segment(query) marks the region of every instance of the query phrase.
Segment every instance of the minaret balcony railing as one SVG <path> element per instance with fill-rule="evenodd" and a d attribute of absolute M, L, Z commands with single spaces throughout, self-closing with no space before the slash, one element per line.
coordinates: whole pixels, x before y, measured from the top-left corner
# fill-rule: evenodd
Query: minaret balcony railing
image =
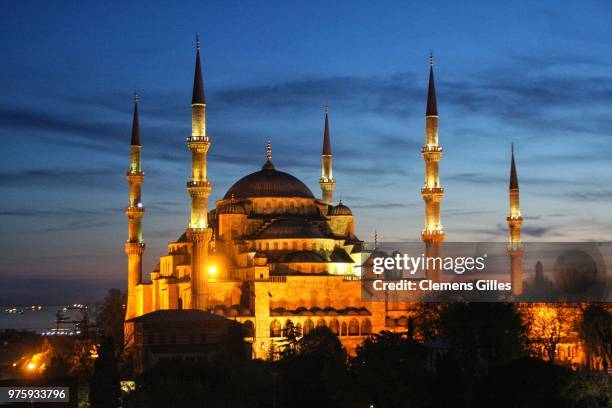
<path fill-rule="evenodd" d="M 436 195 L 445 193 L 444 192 L 444 188 L 438 187 L 425 187 L 421 188 L 421 193 L 424 194 L 434 194 Z"/>
<path fill-rule="evenodd" d="M 191 136 L 186 139 L 188 143 L 191 142 L 210 142 L 210 138 L 207 136 Z"/>
<path fill-rule="evenodd" d="M 195 188 L 199 187 L 206 188 L 211 188 L 212 185 L 210 181 L 188 181 L 187 183 L 187 187 L 190 188 Z"/>
<path fill-rule="evenodd" d="M 129 206 L 125 208 L 125 212 L 129 215 L 130 214 L 143 214 L 145 210 L 141 203 L 136 204 L 138 205 L 133 206 Z"/>

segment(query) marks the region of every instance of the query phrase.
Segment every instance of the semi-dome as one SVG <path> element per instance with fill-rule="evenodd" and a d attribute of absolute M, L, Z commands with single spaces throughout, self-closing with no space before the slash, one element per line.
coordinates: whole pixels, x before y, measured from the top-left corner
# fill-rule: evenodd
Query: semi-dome
<path fill-rule="evenodd" d="M 339 204 L 331 208 L 330 215 L 335 216 L 351 216 L 352 212 L 350 208 L 342 203 L 340 200 Z"/>
<path fill-rule="evenodd" d="M 250 174 L 237 181 L 226 193 L 224 197 L 226 199 L 233 197 L 238 198 L 279 197 L 287 197 L 310 198 L 314 199 L 314 196 L 310 189 L 301 181 L 297 178 L 287 173 L 275 169 L 271 161 L 268 160 L 264 165 L 261 170 Z"/>

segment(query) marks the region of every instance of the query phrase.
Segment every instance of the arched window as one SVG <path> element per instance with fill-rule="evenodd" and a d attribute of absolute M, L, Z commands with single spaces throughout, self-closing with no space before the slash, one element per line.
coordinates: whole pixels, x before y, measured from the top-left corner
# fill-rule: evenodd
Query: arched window
<path fill-rule="evenodd" d="M 310 333 L 314 328 L 314 324 L 312 320 L 311 319 L 307 319 L 304 323 L 303 330 L 303 334 L 306 335 Z"/>
<path fill-rule="evenodd" d="M 319 319 L 317 323 L 317 328 L 322 327 L 326 327 L 327 325 L 324 319 Z"/>
<path fill-rule="evenodd" d="M 297 250 L 298 249 L 297 246 L 297 242 L 295 241 L 293 241 L 292 246 L 293 250 Z"/>
<path fill-rule="evenodd" d="M 252 321 L 250 320 L 248 320 L 243 323 L 243 336 L 246 337 L 254 337 L 254 325 Z"/>
<path fill-rule="evenodd" d="M 334 319 L 333 318 L 330 322 L 329 327 L 332 333 L 336 335 L 337 337 L 340 333 L 339 332 L 339 324 L 338 320 Z"/>
<path fill-rule="evenodd" d="M 303 250 L 307 250 L 307 243 L 305 242 L 302 243 L 302 248 Z"/>
<path fill-rule="evenodd" d="M 284 336 L 287 337 L 291 335 L 295 336 L 295 326 L 291 320 L 289 318 L 287 321 L 286 319 L 285 325 L 283 331 Z"/>
<path fill-rule="evenodd" d="M 302 325 L 299 323 L 297 323 L 295 327 L 295 333 L 296 337 L 301 337 L 302 335 Z"/>
<path fill-rule="evenodd" d="M 281 335 L 281 325 L 279 321 L 275 319 L 271 322 L 270 327 L 270 337 L 280 337 Z"/>
<path fill-rule="evenodd" d="M 357 319 L 353 318 L 349 323 L 348 331 L 348 335 L 351 336 L 358 336 L 359 334 L 359 321 L 358 323 Z"/>
<path fill-rule="evenodd" d="M 361 334 L 364 335 L 368 335 L 372 334 L 372 326 L 370 320 L 366 318 L 362 323 L 361 326 Z"/>
<path fill-rule="evenodd" d="M 280 243 L 276 242 L 274 244 L 274 249 L 277 250 L 279 249 L 279 244 Z"/>
<path fill-rule="evenodd" d="M 288 250 L 289 246 L 288 242 L 284 241 L 286 242 L 283 242 L 283 248 L 284 250 Z"/>
<path fill-rule="evenodd" d="M 343 322 L 341 326 L 341 336 L 347 336 L 347 326 L 346 322 Z"/>

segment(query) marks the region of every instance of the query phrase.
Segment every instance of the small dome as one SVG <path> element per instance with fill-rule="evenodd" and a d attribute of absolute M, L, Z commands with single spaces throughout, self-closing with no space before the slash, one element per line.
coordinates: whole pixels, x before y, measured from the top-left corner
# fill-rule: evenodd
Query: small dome
<path fill-rule="evenodd" d="M 233 196 L 237 198 L 272 197 L 286 197 L 315 198 L 310 189 L 301 181 L 297 178 L 287 173 L 276 170 L 272 162 L 268 160 L 261 170 L 250 174 L 237 181 L 226 193 L 224 198 L 227 199 Z"/>
<path fill-rule="evenodd" d="M 221 205 L 218 210 L 218 214 L 246 214 L 246 211 L 242 205 L 236 202 L 228 202 Z"/>
<path fill-rule="evenodd" d="M 330 215 L 333 216 L 352 216 L 352 212 L 350 208 L 342 203 L 342 201 L 340 201 L 338 205 L 335 206 L 331 208 Z"/>

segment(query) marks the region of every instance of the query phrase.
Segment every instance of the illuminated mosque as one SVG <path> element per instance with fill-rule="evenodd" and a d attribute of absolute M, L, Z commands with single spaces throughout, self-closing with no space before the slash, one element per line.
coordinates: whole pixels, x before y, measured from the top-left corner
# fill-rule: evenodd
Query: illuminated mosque
<path fill-rule="evenodd" d="M 206 127 L 206 104 L 198 40 L 197 44 L 192 101 L 192 131 L 186 143 L 191 153 L 191 176 L 185 185 L 191 200 L 190 218 L 185 232 L 168 246 L 167 254 L 163 255 L 147 281 L 142 278 L 142 258 L 145 248 L 141 225 L 145 210 L 141 198 L 141 187 L 144 177 L 141 165 L 141 147 L 137 96 L 135 100 L 131 143 L 130 166 L 127 175 L 129 186 L 129 205 L 125 210 L 129 225 L 129 236 L 124 248 L 128 256 L 128 286 L 126 320 L 126 337 L 137 337 L 132 324 L 161 311 L 193 310 L 202 311 L 211 316 L 222 316 L 241 325 L 254 358 L 269 358 L 275 344 L 282 345 L 287 328 L 292 327 L 298 337 L 324 325 L 337 335 L 350 355 L 368 335 L 385 330 L 406 330 L 413 305 L 408 303 L 362 302 L 360 279 L 364 262 L 373 252 L 355 234 L 355 220 L 349 205 L 334 199 L 335 180 L 332 169 L 332 139 L 327 108 L 325 112 L 321 159 L 322 167 L 319 199 L 300 179 L 274 166 L 270 143 L 262 167 L 236 181 L 210 210 L 208 201 L 213 185 L 207 174 L 207 154 L 214 139 Z M 429 256 L 439 253 L 445 234 L 441 221 L 440 206 L 444 193 L 437 168 L 443 152 L 438 139 L 438 116 L 432 59 L 430 59 L 429 84 L 426 107 L 425 143 L 421 151 L 425 164 L 425 183 L 421 191 L 425 206 L 425 225 L 421 235 Z M 518 180 L 512 151 L 510 186 L 509 238 L 508 251 L 515 295 L 521 292 L 521 223 Z M 171 334 L 172 325 L 165 325 L 163 330 L 172 338 L 171 344 L 188 343 Z M 153 336 L 135 340 L 142 344 L 155 343 Z M 439 271 L 428 271 L 430 279 L 440 279 Z"/>

